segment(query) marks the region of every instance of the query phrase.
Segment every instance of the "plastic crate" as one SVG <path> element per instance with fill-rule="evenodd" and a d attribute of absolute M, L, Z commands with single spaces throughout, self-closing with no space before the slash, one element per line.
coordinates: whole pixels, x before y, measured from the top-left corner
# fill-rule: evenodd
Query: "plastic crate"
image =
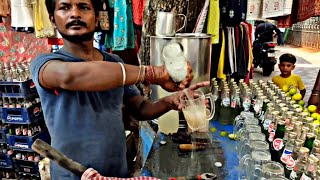
<path fill-rule="evenodd" d="M 0 168 L 12 169 L 13 167 L 12 161 L 11 157 L 7 154 L 0 153 Z"/>
<path fill-rule="evenodd" d="M 30 95 L 38 93 L 37 92 L 36 88 L 32 80 L 31 79 L 23 82 L 14 82 L 0 81 L 0 89 L 2 97 L 3 97 L 22 98 L 27 97 Z"/>
<path fill-rule="evenodd" d="M 34 141 L 39 138 L 46 142 L 50 144 L 50 136 L 48 131 L 46 130 L 43 131 L 38 133 L 33 136 L 23 136 L 11 135 L 7 135 L 7 140 L 10 148 L 14 150 L 26 151 L 33 152 L 32 148 L 31 147 Z"/>
<path fill-rule="evenodd" d="M 1 130 L 0 128 L 0 143 L 6 143 L 7 145 L 7 140 L 6 135 L 8 131 L 4 126 Z"/>
<path fill-rule="evenodd" d="M 31 124 L 36 121 L 44 119 L 43 118 L 43 113 L 40 102 L 37 103 L 27 108 L 2 108 L 2 119 L 4 123 L 15 124 Z"/>
<path fill-rule="evenodd" d="M 16 170 L 19 174 L 26 175 L 33 175 L 39 177 L 40 177 L 39 169 L 38 166 L 38 162 L 32 161 L 30 161 L 18 159 L 13 158 L 14 165 Z"/>

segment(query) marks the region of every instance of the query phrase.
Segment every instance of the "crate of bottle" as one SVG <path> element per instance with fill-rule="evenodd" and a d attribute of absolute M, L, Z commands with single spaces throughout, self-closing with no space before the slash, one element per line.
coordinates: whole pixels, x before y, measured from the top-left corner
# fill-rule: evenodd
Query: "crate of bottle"
<path fill-rule="evenodd" d="M 0 143 L 7 143 L 6 135 L 8 132 L 7 128 L 6 127 L 2 127 L 0 130 Z"/>
<path fill-rule="evenodd" d="M 0 81 L 0 86 L 1 96 L 4 97 L 10 97 L 15 98 L 24 97 L 28 97 L 29 95 L 36 94 L 37 92 L 34 84 L 32 80 L 30 78 L 29 80 L 21 82 L 5 81 Z"/>
<path fill-rule="evenodd" d="M 37 132 L 31 136 L 30 135 L 28 132 L 29 135 L 7 135 L 7 140 L 10 148 L 14 149 L 15 150 L 26 151 L 33 152 L 32 148 L 31 147 L 34 141 L 39 138 L 48 143 L 50 143 L 50 136 L 48 130 L 42 130 L 44 131 Z"/>
<path fill-rule="evenodd" d="M 30 107 L 14 108 L 2 108 L 2 119 L 4 123 L 15 124 L 31 124 L 36 121 L 42 120 L 43 118 L 43 114 L 40 102 L 35 102 L 35 103 L 29 106 Z"/>
<path fill-rule="evenodd" d="M 8 154 L 4 153 L 0 153 L 0 168 L 11 169 L 13 168 L 12 159 Z"/>
<path fill-rule="evenodd" d="M 41 177 L 40 176 L 38 165 L 38 162 L 25 160 L 13 158 L 14 166 L 17 172 L 22 175 L 32 175 L 37 177 Z"/>

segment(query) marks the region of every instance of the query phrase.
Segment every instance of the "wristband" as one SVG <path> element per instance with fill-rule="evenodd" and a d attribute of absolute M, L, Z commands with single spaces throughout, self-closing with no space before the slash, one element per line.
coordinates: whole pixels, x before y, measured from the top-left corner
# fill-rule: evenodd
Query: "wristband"
<path fill-rule="evenodd" d="M 120 64 L 122 71 L 123 78 L 123 82 L 122 85 L 125 86 L 126 77 L 126 73 L 123 63 L 119 62 L 118 63 Z"/>

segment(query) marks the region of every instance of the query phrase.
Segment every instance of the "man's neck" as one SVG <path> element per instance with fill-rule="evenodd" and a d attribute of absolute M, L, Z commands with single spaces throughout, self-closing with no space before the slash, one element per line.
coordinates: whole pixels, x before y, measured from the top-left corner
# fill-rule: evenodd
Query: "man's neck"
<path fill-rule="evenodd" d="M 93 41 L 86 41 L 79 43 L 75 43 L 68 41 L 64 39 L 64 43 L 63 50 L 64 50 L 74 55 L 75 56 L 88 61 L 96 61 L 101 59 L 97 59 L 97 52 L 93 45 Z"/>

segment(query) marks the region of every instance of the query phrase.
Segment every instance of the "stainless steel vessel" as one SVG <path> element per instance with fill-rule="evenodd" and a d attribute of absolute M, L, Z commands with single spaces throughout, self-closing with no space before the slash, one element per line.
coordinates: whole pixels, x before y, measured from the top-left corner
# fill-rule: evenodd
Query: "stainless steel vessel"
<path fill-rule="evenodd" d="M 164 64 L 161 58 L 162 50 L 164 46 L 171 42 L 176 42 L 181 44 L 183 48 L 184 54 L 186 58 L 190 63 L 193 69 L 194 78 L 192 82 L 193 83 L 204 81 L 210 81 L 211 52 L 211 36 L 207 34 L 193 33 L 177 33 L 175 37 L 165 37 L 151 36 L 150 43 L 150 61 L 151 65 L 155 65 L 158 66 Z M 152 96 L 151 94 L 152 99 L 157 99 L 169 94 L 165 93 L 160 93 L 159 95 L 159 90 L 164 91 L 161 87 L 157 86 L 153 86 L 152 89 Z M 208 88 L 201 89 L 206 93 L 208 92 Z"/>

